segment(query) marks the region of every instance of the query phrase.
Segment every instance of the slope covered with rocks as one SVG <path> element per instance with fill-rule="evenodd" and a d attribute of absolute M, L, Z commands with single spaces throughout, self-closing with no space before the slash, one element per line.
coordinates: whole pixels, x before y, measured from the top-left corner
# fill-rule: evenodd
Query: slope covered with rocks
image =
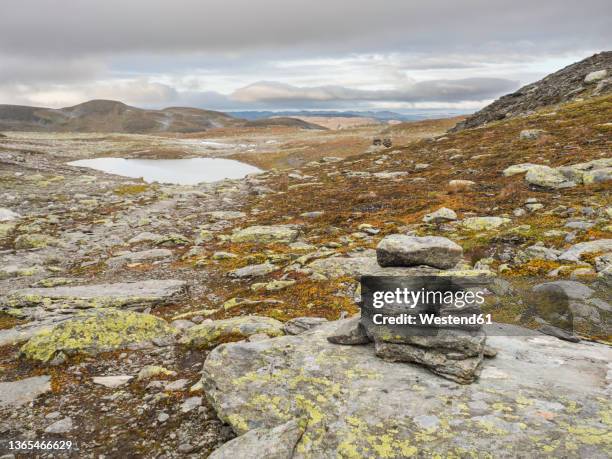
<path fill-rule="evenodd" d="M 517 91 L 502 97 L 483 109 L 470 116 L 464 121 L 458 123 L 454 130 L 477 127 L 487 123 L 517 116 L 530 114 L 541 108 L 588 97 L 606 94 L 612 91 L 612 51 L 606 51 L 592 56 L 549 75 L 541 80 L 523 87 Z"/>
<path fill-rule="evenodd" d="M 77 456 L 205 456 L 225 444 L 216 457 L 234 457 L 241 451 L 279 452 L 280 457 L 402 457 L 433 454 L 466 455 L 476 450 L 509 456 L 549 454 L 571 457 L 607 457 L 610 427 L 609 383 L 612 249 L 611 95 L 575 101 L 485 126 L 383 149 L 377 147 L 348 158 L 326 157 L 295 169 L 273 170 L 243 179 L 191 186 L 152 184 L 68 166 L 64 151 L 51 148 L 42 156 L 18 135 L 0 139 L 0 420 L 0 438 L 70 438 L 78 443 Z M 427 355 L 424 343 L 410 346 L 410 362 L 393 363 L 376 356 L 376 347 L 343 325 L 355 325 L 358 279 L 364 275 L 448 274 L 488 276 L 495 294 L 487 308 L 497 322 L 511 324 L 501 332 L 489 329 L 486 346 L 478 339 L 469 357 L 477 369 L 460 384 L 440 376 L 448 375 L 449 365 L 436 366 L 445 346 L 437 346 Z M 561 300 L 562 309 L 541 308 L 539 301 Z M 432 260 L 422 245 L 436 243 L 437 256 Z M 349 346 L 328 342 L 330 335 L 357 345 Z"/>

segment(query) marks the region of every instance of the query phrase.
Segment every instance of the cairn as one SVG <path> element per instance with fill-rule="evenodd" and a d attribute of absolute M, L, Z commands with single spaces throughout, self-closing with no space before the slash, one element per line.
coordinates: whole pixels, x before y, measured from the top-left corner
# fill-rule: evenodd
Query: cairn
<path fill-rule="evenodd" d="M 372 296 L 373 291 L 391 291 L 399 285 L 413 291 L 425 290 L 443 292 L 472 291 L 483 287 L 483 279 L 476 277 L 454 276 L 449 272 L 442 276 L 392 277 L 363 277 L 362 284 L 361 315 L 346 321 L 328 341 L 338 344 L 363 344 L 374 342 L 377 356 L 387 361 L 414 363 L 424 366 L 437 375 L 462 384 L 473 383 L 478 377 L 484 356 L 493 357 L 496 352 L 486 346 L 486 334 L 481 324 L 437 325 L 416 320 L 413 325 L 401 324 L 376 324 L 374 318 L 375 314 L 393 318 L 413 316 L 417 320 L 423 314 L 432 314 L 437 317 L 471 317 L 480 315 L 479 305 L 471 304 L 459 308 L 454 304 L 430 304 L 420 303 L 411 308 L 397 302 L 391 302 L 377 308 L 373 307 Z M 446 238 L 436 237 L 423 238 L 401 235 L 391 235 L 383 239 L 377 247 L 377 256 L 380 265 L 398 267 L 431 266 L 448 270 L 460 261 L 463 252 L 459 246 Z"/>

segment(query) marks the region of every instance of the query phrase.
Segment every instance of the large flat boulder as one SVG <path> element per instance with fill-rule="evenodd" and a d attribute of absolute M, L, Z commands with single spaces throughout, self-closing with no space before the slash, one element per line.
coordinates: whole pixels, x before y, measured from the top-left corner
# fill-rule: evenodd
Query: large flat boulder
<path fill-rule="evenodd" d="M 327 337 L 336 331 L 341 322 L 329 322 L 302 334 L 249 343 L 244 342 L 221 345 L 210 353 L 203 366 L 205 393 L 221 418 L 239 435 L 256 430 L 257 436 L 294 420 L 305 426 L 305 431 L 291 451 L 292 457 L 392 457 L 469 455 L 478 456 L 535 457 L 546 455 L 600 458 L 609 458 L 609 426 L 605 413 L 609 413 L 608 374 L 612 351 L 608 346 L 593 343 L 571 344 L 548 336 L 489 336 L 489 344 L 500 350 L 496 359 L 484 362 L 480 379 L 467 387 L 440 378 L 413 364 L 387 362 L 376 357 L 374 346 L 342 346 L 328 342 Z"/>
<path fill-rule="evenodd" d="M 4 300 L 0 300 L 0 305 L 14 307 L 43 306 L 49 308 L 61 307 L 66 306 L 88 308 L 99 307 L 115 307 L 119 308 L 153 306 L 169 303 L 184 293 L 187 287 L 186 282 L 178 280 L 147 280 L 145 281 L 75 286 L 64 286 L 49 288 L 29 288 L 17 290 L 8 295 Z"/>

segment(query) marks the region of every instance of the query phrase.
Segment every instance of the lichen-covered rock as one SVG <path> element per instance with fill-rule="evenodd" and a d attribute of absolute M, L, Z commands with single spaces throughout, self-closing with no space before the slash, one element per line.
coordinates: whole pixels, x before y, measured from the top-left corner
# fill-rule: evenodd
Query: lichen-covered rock
<path fill-rule="evenodd" d="M 461 223 L 463 227 L 471 230 L 478 231 L 484 231 L 488 230 L 495 229 L 508 223 L 511 221 L 509 218 L 499 217 L 489 217 L 472 217 L 464 219 Z"/>
<path fill-rule="evenodd" d="M 576 185 L 576 183 L 569 180 L 566 177 L 563 173 L 556 169 L 546 166 L 535 166 L 530 168 L 525 176 L 525 180 L 530 184 L 545 188 L 551 188 L 556 189 L 572 187 Z"/>
<path fill-rule="evenodd" d="M 460 261 L 463 254 L 463 248 L 447 238 L 432 236 L 421 237 L 396 234 L 387 236 L 381 240 L 376 249 L 378 262 L 381 267 L 406 267 L 423 265 L 443 269 L 448 269 L 453 267 Z"/>
<path fill-rule="evenodd" d="M 300 233 L 295 226 L 285 225 L 261 226 L 257 226 L 252 226 L 234 231 L 231 237 L 231 242 L 246 243 L 253 243 L 262 244 L 278 242 L 279 243 L 290 243 L 295 241 Z"/>
<path fill-rule="evenodd" d="M 522 164 L 517 164 L 510 166 L 503 170 L 503 175 L 507 177 L 528 172 L 530 169 L 537 166 L 536 164 L 528 163 L 520 163 Z"/>
<path fill-rule="evenodd" d="M 12 307 L 42 306 L 49 309 L 68 307 L 94 308 L 99 307 L 132 307 L 153 306 L 165 304 L 177 298 L 185 292 L 187 284 L 183 281 L 175 280 L 148 280 L 144 281 L 109 284 L 86 285 L 80 286 L 65 286 L 49 288 L 27 288 L 14 291 L 3 300 L 0 305 Z"/>
<path fill-rule="evenodd" d="M 551 337 L 530 335 L 517 327 L 502 333 L 506 336 L 489 336 L 489 344 L 500 350 L 495 361 L 484 361 L 480 379 L 472 385 L 456 385 L 435 376 L 416 365 L 387 362 L 376 357 L 374 346 L 339 346 L 328 342 L 327 337 L 335 332 L 340 323 L 331 321 L 303 334 L 250 343 L 235 343 L 219 346 L 210 353 L 203 367 L 204 392 L 222 420 L 228 423 L 239 436 L 255 429 L 272 429 L 293 420 L 304 422 L 305 430 L 296 445 L 292 457 L 421 457 L 463 455 L 517 456 L 536 457 L 552 453 L 560 457 L 607 457 L 608 426 L 602 421 L 609 411 L 609 398 L 606 392 L 606 374 L 612 351 L 608 346 L 594 343 L 582 344 L 567 343 Z M 543 420 L 543 416 L 550 418 L 553 422 Z"/>
<path fill-rule="evenodd" d="M 156 338 L 166 338 L 173 335 L 174 331 L 164 320 L 149 314 L 120 311 L 112 309 L 103 309 L 93 312 L 83 313 L 48 330 L 44 330 L 36 334 L 25 344 L 21 348 L 22 355 L 27 358 L 45 363 L 50 361 L 59 354 L 68 356 L 82 353 L 92 355 L 103 352 L 126 348 L 132 345 L 141 345 L 147 343 Z"/>
<path fill-rule="evenodd" d="M 423 217 L 423 221 L 426 223 L 432 223 L 436 224 L 457 220 L 457 214 L 451 209 L 443 207 L 433 212 L 428 214 Z"/>
<path fill-rule="evenodd" d="M 0 223 L 0 238 L 4 238 L 8 236 L 15 228 L 17 226 L 16 223 Z"/>
<path fill-rule="evenodd" d="M 61 241 L 51 236 L 43 234 L 33 233 L 31 234 L 22 234 L 16 238 L 14 244 L 16 249 L 35 249 L 42 248 L 50 246 L 57 246 L 61 244 Z"/>
<path fill-rule="evenodd" d="M 190 347 L 201 348 L 209 348 L 221 343 L 241 340 L 256 334 L 265 334 L 269 336 L 280 336 L 284 334 L 283 323 L 277 320 L 268 317 L 256 316 L 242 316 L 232 318 L 214 321 L 197 325 L 188 329 L 179 342 Z"/>

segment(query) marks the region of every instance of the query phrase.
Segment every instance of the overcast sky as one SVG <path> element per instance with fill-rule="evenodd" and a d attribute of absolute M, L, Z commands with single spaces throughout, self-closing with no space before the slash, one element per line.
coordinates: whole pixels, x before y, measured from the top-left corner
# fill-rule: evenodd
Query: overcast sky
<path fill-rule="evenodd" d="M 596 52 L 609 49 L 612 43 L 611 0 L 426 0 L 169 0 L 3 0 L 0 5 L 0 103 L 63 107 L 96 98 L 115 99 L 146 108 L 182 105 L 224 110 L 251 109 L 390 109 L 394 110 L 434 108 L 474 110 L 493 99 Z"/>

